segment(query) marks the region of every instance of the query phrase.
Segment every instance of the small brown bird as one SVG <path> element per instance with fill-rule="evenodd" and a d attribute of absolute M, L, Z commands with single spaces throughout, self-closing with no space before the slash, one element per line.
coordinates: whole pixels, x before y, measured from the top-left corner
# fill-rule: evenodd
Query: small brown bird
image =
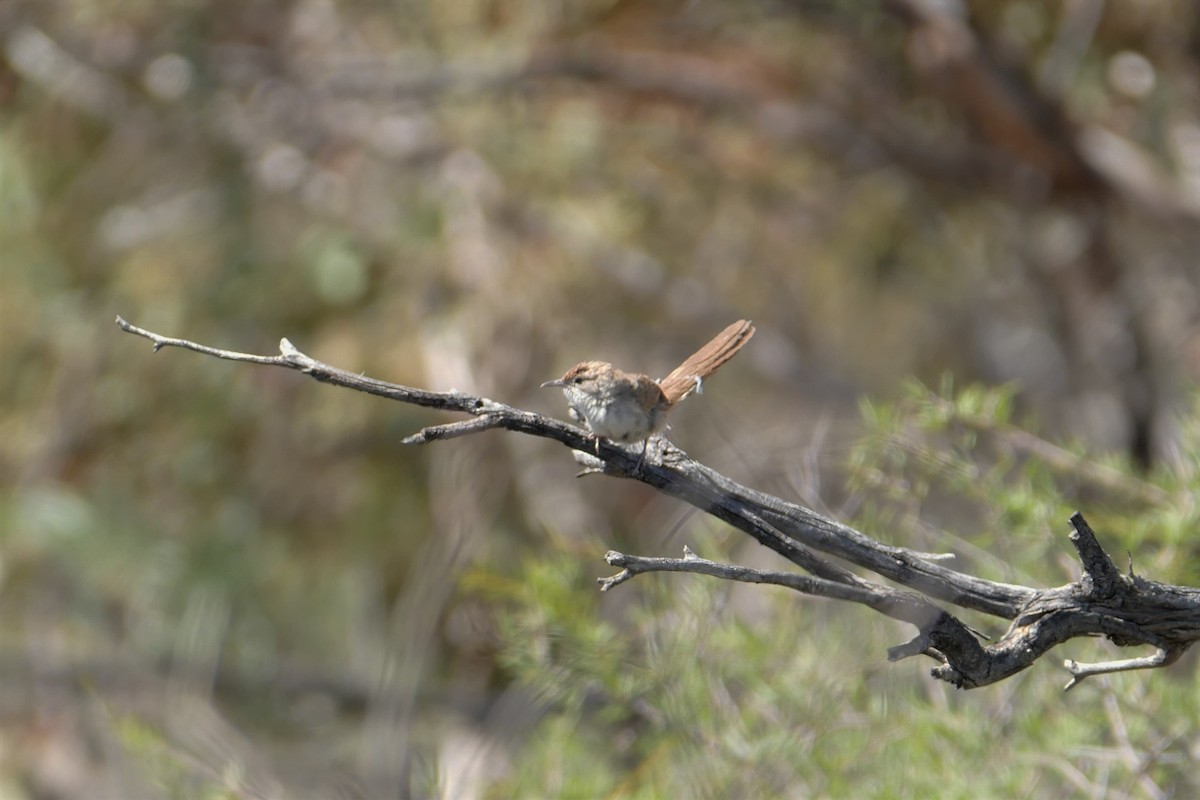
<path fill-rule="evenodd" d="M 620 443 L 647 442 L 650 437 L 666 428 L 668 414 L 678 403 L 691 394 L 702 390 L 702 382 L 737 353 L 754 334 L 755 329 L 749 320 L 739 320 L 725 329 L 659 382 L 644 374 L 628 373 L 602 361 L 585 361 L 569 369 L 562 378 L 545 382 L 542 387 L 561 387 L 567 399 L 574 418 L 585 422 L 594 434 Z"/>

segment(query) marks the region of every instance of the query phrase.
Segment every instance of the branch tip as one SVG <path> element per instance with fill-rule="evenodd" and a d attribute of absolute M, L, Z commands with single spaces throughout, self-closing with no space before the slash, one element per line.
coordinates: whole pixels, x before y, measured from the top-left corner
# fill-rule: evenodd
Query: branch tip
<path fill-rule="evenodd" d="M 1128 659 L 1093 663 L 1083 663 L 1068 659 L 1064 660 L 1063 665 L 1072 676 L 1071 680 L 1064 686 L 1064 691 L 1068 691 L 1090 676 L 1127 671 L 1163 668 L 1173 663 L 1186 651 L 1186 647 L 1157 647 L 1152 655 Z"/>
<path fill-rule="evenodd" d="M 628 569 L 624 569 L 618 574 L 605 578 L 598 578 L 597 581 L 600 591 L 606 592 L 618 585 L 632 578 L 636 574 Z"/>
<path fill-rule="evenodd" d="M 887 653 L 888 661 L 893 662 L 925 654 L 931 647 L 930 638 L 926 632 L 920 631 L 914 638 L 905 643 L 888 648 Z"/>
<path fill-rule="evenodd" d="M 1076 511 L 1069 517 L 1069 522 L 1073 529 L 1069 537 L 1079 556 L 1084 573 L 1080 583 L 1085 593 L 1090 596 L 1103 597 L 1110 596 L 1120 590 L 1122 584 L 1119 570 L 1100 544 L 1095 533 L 1080 512 Z"/>

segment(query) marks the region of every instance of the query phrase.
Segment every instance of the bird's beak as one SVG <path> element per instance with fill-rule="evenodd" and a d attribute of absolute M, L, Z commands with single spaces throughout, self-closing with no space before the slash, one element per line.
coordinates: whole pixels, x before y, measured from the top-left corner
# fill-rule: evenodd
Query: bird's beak
<path fill-rule="evenodd" d="M 543 383 L 540 388 L 559 387 L 565 386 L 562 379 L 555 379 Z"/>

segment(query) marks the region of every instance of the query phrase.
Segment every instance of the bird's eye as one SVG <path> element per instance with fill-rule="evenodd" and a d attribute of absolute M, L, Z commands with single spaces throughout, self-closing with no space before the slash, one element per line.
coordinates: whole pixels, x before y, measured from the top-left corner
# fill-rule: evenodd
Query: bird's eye
<path fill-rule="evenodd" d="M 582 380 L 583 380 L 581 376 L 577 376 L 571 381 L 575 384 L 578 384 L 582 382 Z"/>

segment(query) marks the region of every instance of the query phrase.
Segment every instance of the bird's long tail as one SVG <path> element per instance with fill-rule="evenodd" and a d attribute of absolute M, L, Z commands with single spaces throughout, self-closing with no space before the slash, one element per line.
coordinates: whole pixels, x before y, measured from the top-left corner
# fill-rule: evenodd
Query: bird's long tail
<path fill-rule="evenodd" d="M 701 382 L 713 373 L 737 353 L 753 336 L 755 329 L 749 320 L 739 320 L 726 328 L 658 383 L 669 403 L 674 405 L 693 392 L 701 390 Z"/>

